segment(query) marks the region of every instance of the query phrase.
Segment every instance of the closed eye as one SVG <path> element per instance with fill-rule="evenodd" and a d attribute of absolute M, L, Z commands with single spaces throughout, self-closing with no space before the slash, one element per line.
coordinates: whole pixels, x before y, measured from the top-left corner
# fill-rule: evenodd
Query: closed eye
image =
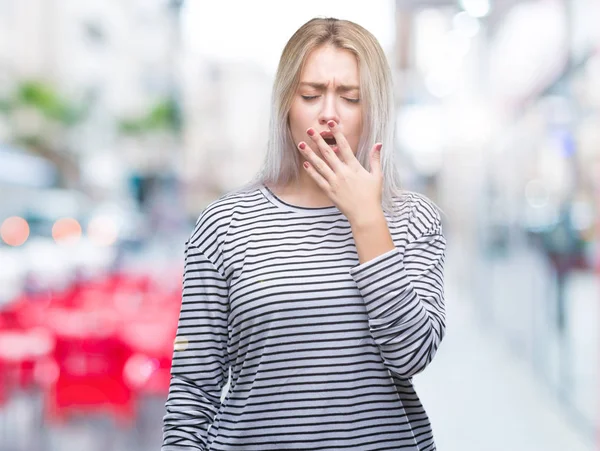
<path fill-rule="evenodd" d="M 321 96 L 317 95 L 312 96 L 306 95 L 301 95 L 301 96 L 303 99 L 308 101 L 313 100 Z M 343 97 L 346 101 L 356 104 L 360 102 L 360 99 L 358 98 L 351 98 Z"/>

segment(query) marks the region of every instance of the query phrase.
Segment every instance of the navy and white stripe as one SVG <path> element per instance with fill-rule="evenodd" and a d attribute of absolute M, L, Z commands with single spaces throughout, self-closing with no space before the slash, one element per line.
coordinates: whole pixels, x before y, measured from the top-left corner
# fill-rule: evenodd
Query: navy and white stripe
<path fill-rule="evenodd" d="M 413 388 L 411 377 L 424 369 L 432 359 L 445 333 L 443 278 L 445 242 L 438 210 L 423 196 L 408 192 L 396 199 L 397 213 L 385 217 L 397 248 L 360 265 L 349 223 L 337 207 L 307 208 L 288 205 L 263 186 L 252 191 L 231 193 L 210 204 L 202 213 L 186 246 L 185 272 L 181 312 L 173 360 L 171 386 L 166 406 L 162 451 L 204 450 L 435 450 L 429 418 Z M 231 371 L 230 387 L 221 404 L 222 390 Z"/>

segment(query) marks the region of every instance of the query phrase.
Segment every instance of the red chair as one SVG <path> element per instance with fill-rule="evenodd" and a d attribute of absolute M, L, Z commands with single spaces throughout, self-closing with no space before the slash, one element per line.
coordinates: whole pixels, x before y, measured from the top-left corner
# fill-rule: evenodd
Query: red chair
<path fill-rule="evenodd" d="M 64 422 L 70 415 L 81 413 L 108 413 L 122 425 L 129 426 L 134 422 L 135 410 L 133 392 L 124 379 L 123 371 L 131 352 L 124 343 L 115 336 L 117 318 L 111 317 L 109 311 L 56 310 L 48 314 L 56 335 L 56 344 L 54 356 L 58 372 L 55 382 L 49 386 L 46 395 L 46 417 L 49 422 Z"/>
<path fill-rule="evenodd" d="M 139 395 L 157 395 L 162 396 L 168 394 L 173 346 L 177 325 L 177 312 L 164 309 L 152 309 L 148 308 L 145 312 L 129 319 L 122 328 L 119 335 L 122 341 L 131 349 L 132 353 L 126 364 L 124 373 L 125 379 L 131 388 Z"/>
<path fill-rule="evenodd" d="M 54 347 L 54 336 L 46 329 L 40 326 L 40 321 L 46 306 L 35 301 L 22 298 L 5 307 L 0 313 L 0 361 L 2 385 L 4 389 L 4 396 L 8 396 L 12 391 L 31 389 L 39 384 L 38 377 L 38 364 L 52 354 Z"/>

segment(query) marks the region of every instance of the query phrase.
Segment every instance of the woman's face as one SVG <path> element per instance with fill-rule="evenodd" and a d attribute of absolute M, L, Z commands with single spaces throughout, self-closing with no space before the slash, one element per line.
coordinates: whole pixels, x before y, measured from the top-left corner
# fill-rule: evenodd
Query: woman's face
<path fill-rule="evenodd" d="M 330 45 L 325 45 L 312 51 L 308 56 L 301 74 L 299 86 L 295 94 L 289 114 L 289 122 L 292 136 L 296 145 L 303 140 L 319 155 L 321 154 L 306 132 L 311 126 L 318 133 L 329 132 L 328 121 L 333 120 L 338 124 L 352 150 L 356 154 L 362 128 L 362 110 L 359 86 L 360 78 L 357 60 L 353 53 L 347 50 L 339 49 Z"/>

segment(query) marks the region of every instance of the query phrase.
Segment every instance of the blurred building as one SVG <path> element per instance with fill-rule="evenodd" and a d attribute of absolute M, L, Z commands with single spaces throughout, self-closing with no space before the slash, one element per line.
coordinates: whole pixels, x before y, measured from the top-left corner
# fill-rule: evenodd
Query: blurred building
<path fill-rule="evenodd" d="M 195 211 L 223 193 L 242 185 L 250 179 L 260 167 L 266 149 L 272 79 L 259 64 L 239 60 L 229 61 L 214 61 L 197 58 L 186 58 L 186 79 L 183 90 L 185 124 L 184 141 L 185 154 L 183 172 L 190 194 L 190 208 Z"/>
<path fill-rule="evenodd" d="M 122 187 L 129 167 L 144 171 L 172 165 L 170 153 L 177 151 L 171 142 L 161 142 L 161 147 L 140 148 L 139 143 L 129 144 L 119 141 L 120 131 L 119 125 L 122 120 L 144 116 L 158 102 L 173 98 L 179 79 L 179 38 L 178 19 L 180 2 L 171 0 L 135 1 L 125 2 L 114 0 L 81 2 L 74 0 L 25 0 L 16 2 L 5 1 L 0 4 L 0 75 L 5 96 L 21 82 L 34 80 L 43 82 L 73 104 L 81 106 L 85 113 L 85 120 L 66 134 L 63 152 L 71 152 L 80 165 L 84 179 L 83 184 L 97 185 L 106 190 Z M 35 114 L 29 114 L 15 126 L 14 121 L 10 126 L 36 127 Z"/>
<path fill-rule="evenodd" d="M 597 391 L 599 337 L 597 300 L 600 293 L 600 280 L 595 272 L 600 258 L 599 216 L 600 144 L 599 122 L 600 34 L 595 24 L 600 16 L 600 3 L 586 0 L 494 1 L 397 0 L 397 46 L 395 73 L 399 83 L 398 146 L 403 161 L 408 165 L 409 183 L 439 200 L 447 215 L 453 261 L 460 263 L 459 279 L 478 301 L 476 306 L 486 327 L 495 327 L 514 352 L 531 364 L 532 372 L 553 391 L 580 428 L 591 435 L 598 414 Z"/>

